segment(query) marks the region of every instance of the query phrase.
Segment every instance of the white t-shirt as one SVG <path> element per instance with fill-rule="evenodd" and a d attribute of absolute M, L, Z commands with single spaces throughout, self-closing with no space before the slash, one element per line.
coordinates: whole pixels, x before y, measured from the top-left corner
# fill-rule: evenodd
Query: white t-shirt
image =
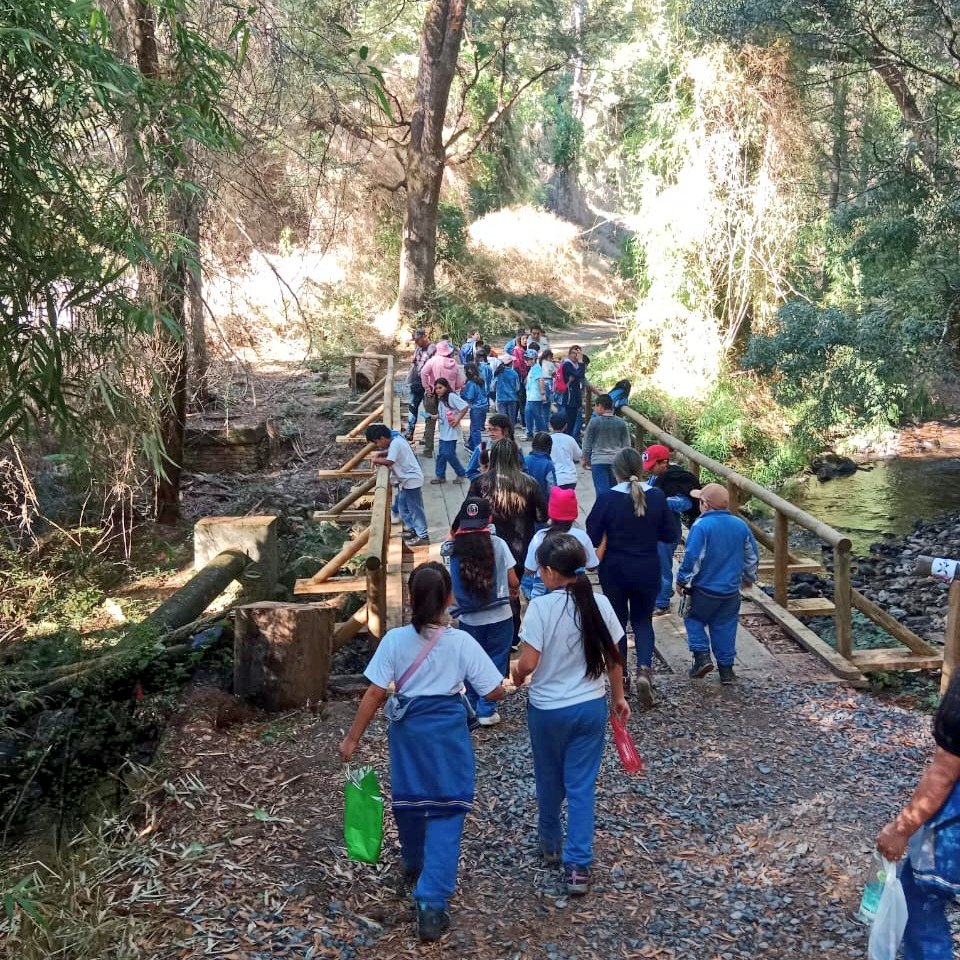
<path fill-rule="evenodd" d="M 541 382 L 544 376 L 542 367 L 539 363 L 535 363 L 529 368 L 526 384 L 526 400 L 536 402 L 543 399 Z"/>
<path fill-rule="evenodd" d="M 577 482 L 577 473 L 576 462 L 580 460 L 582 453 L 580 446 L 572 436 L 563 432 L 551 432 L 552 446 L 550 455 L 555 467 L 557 485 L 573 484 Z"/>
<path fill-rule="evenodd" d="M 515 568 L 516 563 L 508 545 L 503 539 L 497 536 L 491 536 L 494 553 L 495 573 L 494 578 L 495 594 L 496 598 L 509 598 L 508 570 Z M 458 616 L 460 623 L 475 626 L 497 623 L 507 619 L 512 619 L 513 614 L 510 604 L 506 603 L 489 609 L 470 613 L 464 613 Z"/>
<path fill-rule="evenodd" d="M 394 465 L 390 468 L 392 484 L 404 489 L 412 489 L 422 487 L 424 480 L 423 471 L 409 443 L 400 436 L 393 438 L 386 453 L 386 459 L 392 461 Z"/>
<path fill-rule="evenodd" d="M 532 600 L 528 606 L 519 637 L 541 654 L 539 662 L 530 679 L 529 701 L 532 706 L 541 709 L 558 709 L 605 696 L 605 674 L 595 679 L 586 677 L 586 665 L 580 631 L 577 627 L 574 618 L 576 608 L 574 599 L 564 588 Z M 624 629 L 618 620 L 608 599 L 602 595 L 595 594 L 595 599 L 615 645 L 624 635 Z"/>
<path fill-rule="evenodd" d="M 586 553 L 586 568 L 591 569 L 598 567 L 600 562 L 593 545 L 585 531 L 576 527 L 571 527 L 568 533 L 583 545 Z M 531 540 L 525 559 L 524 566 L 526 570 L 537 570 L 536 553 L 548 531 L 548 527 L 536 532 Z"/>
<path fill-rule="evenodd" d="M 448 627 L 432 650 L 400 690 L 401 694 L 408 697 L 456 695 L 461 691 L 464 679 L 468 680 L 475 689 L 485 694 L 497 688 L 504 681 L 500 672 L 474 638 L 464 631 Z M 370 682 L 384 689 L 395 683 L 415 660 L 423 646 L 432 636 L 432 632 L 424 639 L 411 624 L 387 631 L 363 673 Z"/>
<path fill-rule="evenodd" d="M 463 434 L 459 423 L 455 426 L 450 424 L 447 414 L 452 411 L 455 415 L 469 406 L 458 394 L 450 392 L 444 400 L 439 401 L 439 438 L 446 441 L 462 439 Z"/>

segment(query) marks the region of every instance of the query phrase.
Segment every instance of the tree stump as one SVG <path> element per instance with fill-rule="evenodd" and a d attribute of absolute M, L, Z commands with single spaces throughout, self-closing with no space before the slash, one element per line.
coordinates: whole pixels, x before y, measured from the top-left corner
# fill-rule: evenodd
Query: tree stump
<path fill-rule="evenodd" d="M 327 698 L 331 642 L 334 625 L 334 609 L 322 604 L 295 604 L 275 602 L 262 602 L 243 606 L 236 610 L 234 652 L 234 693 L 269 711 L 294 709 Z"/>
<path fill-rule="evenodd" d="M 364 393 L 368 391 L 380 380 L 382 361 L 376 357 L 365 354 L 378 352 L 377 348 L 369 347 L 364 351 L 365 355 L 358 358 L 356 362 L 353 387 L 356 392 Z"/>

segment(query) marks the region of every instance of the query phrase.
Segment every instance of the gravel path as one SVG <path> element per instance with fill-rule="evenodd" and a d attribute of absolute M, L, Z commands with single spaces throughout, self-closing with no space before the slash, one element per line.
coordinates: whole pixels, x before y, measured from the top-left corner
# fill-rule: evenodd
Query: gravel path
<path fill-rule="evenodd" d="M 167 853 L 202 844 L 196 857 L 160 857 L 151 879 L 163 893 L 158 902 L 142 905 L 163 932 L 144 955 L 165 959 L 212 955 L 253 960 L 272 958 L 444 956 L 562 960 L 592 956 L 635 958 L 864 958 L 866 931 L 853 917 L 875 832 L 907 797 L 931 748 L 929 718 L 839 686 L 743 681 L 731 689 L 669 676 L 658 680 L 659 707 L 629 724 L 649 767 L 644 777 L 627 777 L 609 744 L 599 783 L 594 888 L 585 899 L 564 898 L 557 873 L 540 865 L 536 851 L 533 781 L 522 694 L 508 699 L 501 726 L 477 732 L 478 800 L 467 824 L 452 929 L 438 945 L 417 945 L 407 901 L 394 890 L 397 869 L 396 837 L 388 814 L 383 862 L 377 867 L 347 862 L 341 842 L 342 774 L 334 749 L 355 708 L 352 702 L 334 703 L 324 719 L 296 714 L 278 734 L 276 724 L 253 724 L 200 734 L 188 726 L 177 750 L 206 789 L 186 803 L 168 803 L 153 841 Z M 357 759 L 386 770 L 383 722 L 375 721 Z"/>

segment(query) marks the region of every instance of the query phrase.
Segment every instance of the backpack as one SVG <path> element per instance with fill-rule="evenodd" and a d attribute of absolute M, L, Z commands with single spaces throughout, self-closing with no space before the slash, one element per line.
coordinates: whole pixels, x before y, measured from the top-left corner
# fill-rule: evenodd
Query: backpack
<path fill-rule="evenodd" d="M 458 558 L 453 556 L 449 553 L 444 559 L 448 561 L 452 584 L 452 591 L 457 601 L 454 607 L 450 611 L 452 616 L 457 617 L 464 613 L 474 613 L 488 610 L 507 605 L 511 602 L 509 597 L 497 597 L 495 581 L 491 593 L 488 597 L 480 597 L 470 592 L 464 584 L 460 572 Z"/>
<path fill-rule="evenodd" d="M 562 360 L 557 366 L 553 380 L 553 392 L 555 395 L 566 394 L 568 387 L 564 371 L 564 363 Z"/>

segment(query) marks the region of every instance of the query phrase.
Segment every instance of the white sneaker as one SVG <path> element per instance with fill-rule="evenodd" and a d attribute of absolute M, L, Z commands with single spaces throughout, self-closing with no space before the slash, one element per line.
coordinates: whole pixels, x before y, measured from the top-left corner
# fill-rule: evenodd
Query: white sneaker
<path fill-rule="evenodd" d="M 482 717 L 478 717 L 478 722 L 480 726 L 493 726 L 498 724 L 501 722 L 501 718 L 498 712 L 494 712 L 493 714 Z"/>

